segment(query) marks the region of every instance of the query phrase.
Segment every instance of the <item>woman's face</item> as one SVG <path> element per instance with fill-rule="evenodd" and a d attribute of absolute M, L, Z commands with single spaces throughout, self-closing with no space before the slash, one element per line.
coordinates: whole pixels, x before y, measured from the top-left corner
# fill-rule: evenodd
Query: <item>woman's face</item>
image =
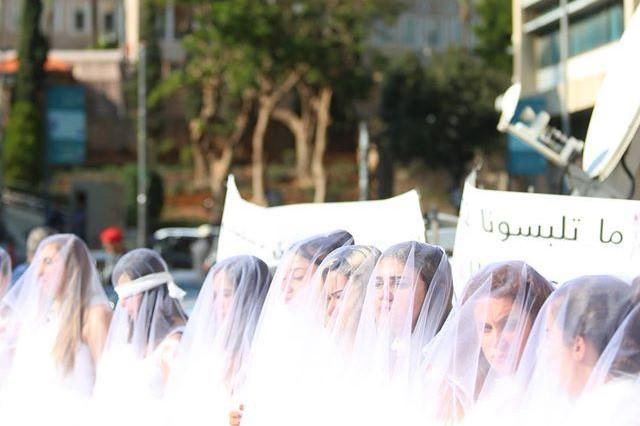
<path fill-rule="evenodd" d="M 598 359 L 599 355 L 595 349 L 584 338 L 579 336 L 572 339 L 567 339 L 561 326 L 556 320 L 556 316 L 550 311 L 545 321 L 545 339 L 542 349 L 547 352 L 540 358 L 548 360 L 550 365 L 543 365 L 542 368 L 550 369 L 560 382 L 560 384 L 569 395 L 576 396 L 582 392 Z"/>
<path fill-rule="evenodd" d="M 301 288 L 305 286 L 315 271 L 317 266 L 302 256 L 296 255 L 292 257 L 287 269 L 284 274 L 281 286 L 285 303 L 290 302 L 295 296 Z"/>
<path fill-rule="evenodd" d="M 494 371 L 503 375 L 512 373 L 518 364 L 531 329 L 531 322 L 526 314 L 522 310 L 514 309 L 514 300 L 509 297 L 484 297 L 477 301 L 474 310 L 474 316 L 478 329 L 481 349 L 484 356 Z"/>
<path fill-rule="evenodd" d="M 63 270 L 62 263 L 60 260 L 59 245 L 51 243 L 42 248 L 41 261 L 38 271 L 38 280 L 45 293 L 50 295 L 54 295 L 61 291 L 61 286 Z"/>
<path fill-rule="evenodd" d="M 342 302 L 341 302 L 344 295 L 345 288 L 348 282 L 348 277 L 337 271 L 330 271 L 327 276 L 324 282 L 324 293 L 326 297 L 325 314 L 325 324 L 330 324 L 335 320 L 334 315 L 337 314 L 336 308 L 337 310 Z"/>
<path fill-rule="evenodd" d="M 142 299 L 142 293 L 131 296 L 123 299 L 120 302 L 125 309 L 131 319 L 135 319 L 139 310 Z M 126 273 L 122 273 L 117 281 L 117 286 L 125 286 L 130 284 L 132 280 L 130 276 Z"/>
<path fill-rule="evenodd" d="M 384 258 L 377 266 L 375 274 L 375 309 L 376 323 L 380 320 L 383 315 L 390 315 L 389 319 L 392 327 L 396 331 L 401 331 L 407 314 L 411 314 L 411 331 L 415 327 L 426 295 L 426 284 L 414 270 L 408 271 L 405 267 L 405 263 L 393 258 Z"/>
<path fill-rule="evenodd" d="M 235 287 L 224 271 L 220 271 L 213 277 L 213 297 L 215 317 L 219 325 L 228 317 L 233 305 L 235 293 Z"/>

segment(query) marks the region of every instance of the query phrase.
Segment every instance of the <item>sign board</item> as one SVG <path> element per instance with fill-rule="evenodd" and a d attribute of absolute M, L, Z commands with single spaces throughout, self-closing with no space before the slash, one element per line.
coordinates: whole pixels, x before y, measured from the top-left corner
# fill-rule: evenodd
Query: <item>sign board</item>
<path fill-rule="evenodd" d="M 458 296 L 471 275 L 481 267 L 489 263 L 506 260 L 521 260 L 527 262 L 548 279 L 557 283 L 562 283 L 577 276 L 595 274 L 608 274 L 627 279 L 640 275 L 640 201 L 484 190 L 475 187 L 475 173 L 470 176 L 465 184 L 453 255 L 453 269 L 455 286 Z"/>
<path fill-rule="evenodd" d="M 388 200 L 334 203 L 288 205 L 268 208 L 259 206 L 242 199 L 236 186 L 234 178 L 230 175 L 227 185 L 227 190 L 218 245 L 217 259 L 221 260 L 235 255 L 248 254 L 259 257 L 270 265 L 275 265 L 283 253 L 296 241 L 321 233 L 342 229 L 348 231 L 354 236 L 356 244 L 373 245 L 382 250 L 396 243 L 411 240 L 425 242 L 425 231 L 418 193 L 414 190 Z"/>
<path fill-rule="evenodd" d="M 47 160 L 48 165 L 74 165 L 83 164 L 85 160 L 87 134 L 85 102 L 85 92 L 83 87 L 75 85 L 53 86 L 47 90 L 46 100 L 47 108 L 46 114 L 47 120 L 46 126 Z"/>

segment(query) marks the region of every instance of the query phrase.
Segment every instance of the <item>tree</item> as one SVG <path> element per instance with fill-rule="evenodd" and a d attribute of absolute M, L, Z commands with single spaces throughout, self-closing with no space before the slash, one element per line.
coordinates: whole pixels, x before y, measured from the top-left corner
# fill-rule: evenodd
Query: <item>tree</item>
<path fill-rule="evenodd" d="M 477 0 L 475 7 L 479 19 L 479 23 L 474 28 L 474 32 L 476 40 L 475 50 L 480 57 L 482 57 L 489 66 L 507 73 L 511 73 L 512 67 L 512 57 L 509 52 L 511 47 L 512 23 L 512 2 L 509 0 Z"/>
<path fill-rule="evenodd" d="M 461 26 L 461 45 L 463 49 L 468 49 L 471 43 L 470 40 L 470 26 L 472 15 L 472 4 L 473 0 L 457 0 L 458 6 L 458 16 Z"/>
<path fill-rule="evenodd" d="M 206 19 L 196 22 L 192 46 L 188 47 L 187 79 L 202 89 L 198 107 L 190 126 L 190 131 L 194 153 L 201 150 L 203 140 L 216 141 L 217 159 L 229 158 L 228 148 L 238 142 L 248 121 L 249 105 L 255 103 L 255 121 L 251 137 L 252 149 L 252 177 L 253 201 L 266 205 L 264 174 L 264 147 L 267 128 L 272 119 L 279 120 L 290 129 L 296 142 L 296 173 L 301 186 L 315 185 L 315 201 L 325 200 L 326 180 L 323 161 L 331 118 L 330 108 L 334 94 L 338 91 L 346 97 L 361 96 L 367 92 L 369 77 L 363 54 L 372 21 L 398 10 L 405 0 L 352 0 L 346 1 L 296 0 L 262 1 L 248 0 L 222 0 L 211 2 L 182 0 L 196 7 L 197 15 Z M 195 155 L 195 172 L 205 169 L 204 155 Z"/>
<path fill-rule="evenodd" d="M 214 3 L 213 8 L 217 15 L 217 24 L 225 46 L 242 46 L 252 52 L 248 57 L 252 60 L 253 80 L 256 87 L 257 111 L 252 137 L 252 185 L 253 201 L 266 206 L 264 175 L 264 141 L 268 125 L 275 107 L 281 100 L 298 82 L 304 72 L 304 65 L 299 59 L 308 38 L 301 36 L 301 30 L 306 30 L 302 17 L 304 10 L 298 1 L 286 0 L 275 2 L 248 0 L 223 0 Z"/>
<path fill-rule="evenodd" d="M 393 68 L 386 80 L 381 105 L 381 114 L 387 125 L 386 139 L 398 159 L 406 161 L 415 158 L 420 158 L 429 166 L 446 168 L 455 182 L 460 182 L 465 175 L 467 166 L 477 149 L 492 149 L 498 142 L 498 134 L 495 128 L 498 117 L 494 107 L 494 100 L 508 82 L 508 75 L 486 67 L 481 60 L 462 50 L 453 50 L 436 56 L 428 68 L 424 68 L 417 58 L 410 58 Z"/>
<path fill-rule="evenodd" d="M 162 56 L 158 38 L 158 11 L 165 2 L 161 0 L 142 0 L 141 37 L 145 44 L 145 54 L 146 60 L 145 77 L 147 93 L 150 94 L 156 89 L 162 80 Z M 157 147 L 160 142 L 164 132 L 164 124 L 163 107 L 162 102 L 158 101 L 152 104 L 148 102 L 147 119 L 147 136 L 149 140 L 151 164 L 156 164 Z"/>
<path fill-rule="evenodd" d="M 220 18 L 221 10 L 214 7 L 207 1 L 188 1 L 194 12 L 194 31 L 182 41 L 187 54 L 187 61 L 184 67 L 170 75 L 151 95 L 152 104 L 183 89 L 187 104 L 186 112 L 192 156 L 194 163 L 194 176 L 196 185 L 208 184 L 214 200 L 218 202 L 222 201 L 224 183 L 232 161 L 234 151 L 247 129 L 255 99 L 255 89 L 253 83 L 253 63 L 249 58 L 252 52 L 244 45 L 225 43 L 217 23 Z"/>
<path fill-rule="evenodd" d="M 327 146 L 327 134 L 331 121 L 331 103 L 336 92 L 353 101 L 366 95 L 371 85 L 371 70 L 364 57 L 371 26 L 381 17 L 391 17 L 399 11 L 404 2 L 372 0 L 356 1 L 330 1 L 308 0 L 303 2 L 298 2 L 300 23 L 296 27 L 298 31 L 296 35 L 300 40 L 300 55 L 296 59 L 302 63 L 298 68 L 304 71 L 296 86 L 298 106 L 281 106 L 273 111 L 273 118 L 282 122 L 291 130 L 296 142 L 296 174 L 302 187 L 312 182 L 315 190 L 314 201 L 323 202 L 326 196 L 326 175 L 323 161 Z"/>
<path fill-rule="evenodd" d="M 43 173 L 44 147 L 44 133 L 42 104 L 41 100 L 45 77 L 44 64 L 46 60 L 48 47 L 47 42 L 40 28 L 40 19 L 42 12 L 42 0 L 33 0 L 23 3 L 23 9 L 21 23 L 21 32 L 18 51 L 18 58 L 20 66 L 16 79 L 13 102 L 5 137 L 3 151 L 3 160 L 5 183 L 9 185 L 27 185 L 33 188 L 40 183 Z"/>

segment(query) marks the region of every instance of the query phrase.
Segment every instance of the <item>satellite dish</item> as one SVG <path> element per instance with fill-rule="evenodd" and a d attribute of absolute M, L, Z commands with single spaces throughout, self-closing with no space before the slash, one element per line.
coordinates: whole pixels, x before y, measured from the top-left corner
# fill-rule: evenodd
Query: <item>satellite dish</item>
<path fill-rule="evenodd" d="M 636 136 L 640 125 L 640 55 L 638 50 L 640 45 L 640 10 L 635 13 L 616 48 L 608 67 L 606 75 L 598 94 L 588 129 L 582 163 L 582 169 L 592 178 L 604 181 L 613 171 L 622 159 L 631 143 Z"/>
<path fill-rule="evenodd" d="M 507 129 L 515 114 L 520 97 L 521 89 L 521 83 L 516 83 L 509 88 L 496 103 L 499 104 L 499 108 L 502 112 L 497 129 L 503 132 Z"/>

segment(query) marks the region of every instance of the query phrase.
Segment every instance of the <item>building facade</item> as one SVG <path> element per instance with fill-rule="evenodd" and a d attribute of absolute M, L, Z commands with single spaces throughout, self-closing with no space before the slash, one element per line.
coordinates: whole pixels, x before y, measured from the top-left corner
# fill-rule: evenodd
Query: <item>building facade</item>
<path fill-rule="evenodd" d="M 565 12 L 559 0 L 513 0 L 514 81 L 521 82 L 523 91 L 522 96 L 543 103 L 545 108 L 556 119 L 565 108 L 570 115 L 571 130 L 576 136 L 585 137 L 589 117 L 599 89 L 605 74 L 609 56 L 624 30 L 625 26 L 638 6 L 640 0 L 567 0 Z M 568 54 L 565 68 L 562 61 L 561 36 L 560 25 L 565 13 L 568 18 Z"/>
<path fill-rule="evenodd" d="M 49 41 L 49 58 L 68 66 L 73 83 L 83 86 L 85 90 L 87 163 L 111 162 L 118 159 L 122 153 L 133 150 L 135 138 L 127 110 L 127 79 L 132 77 L 130 64 L 137 62 L 139 47 L 139 14 L 140 0 L 44 0 L 41 26 Z M 157 29 L 164 60 L 167 66 L 182 60 L 184 55 L 180 45 L 180 37 L 188 28 L 188 14 L 170 1 L 158 13 Z M 21 14 L 24 0 L 0 0 L 0 62 L 15 60 L 19 38 Z M 4 75 L 0 115 L 5 124 L 8 114 L 11 91 L 11 78 Z"/>
<path fill-rule="evenodd" d="M 400 56 L 410 53 L 415 54 L 427 61 L 435 53 L 440 52 L 452 47 L 461 46 L 471 47 L 473 43 L 473 33 L 471 29 L 474 17 L 471 9 L 461 9 L 460 2 L 452 0 L 415 0 L 412 5 L 393 22 L 380 22 L 373 30 L 370 45 L 390 57 Z"/>

